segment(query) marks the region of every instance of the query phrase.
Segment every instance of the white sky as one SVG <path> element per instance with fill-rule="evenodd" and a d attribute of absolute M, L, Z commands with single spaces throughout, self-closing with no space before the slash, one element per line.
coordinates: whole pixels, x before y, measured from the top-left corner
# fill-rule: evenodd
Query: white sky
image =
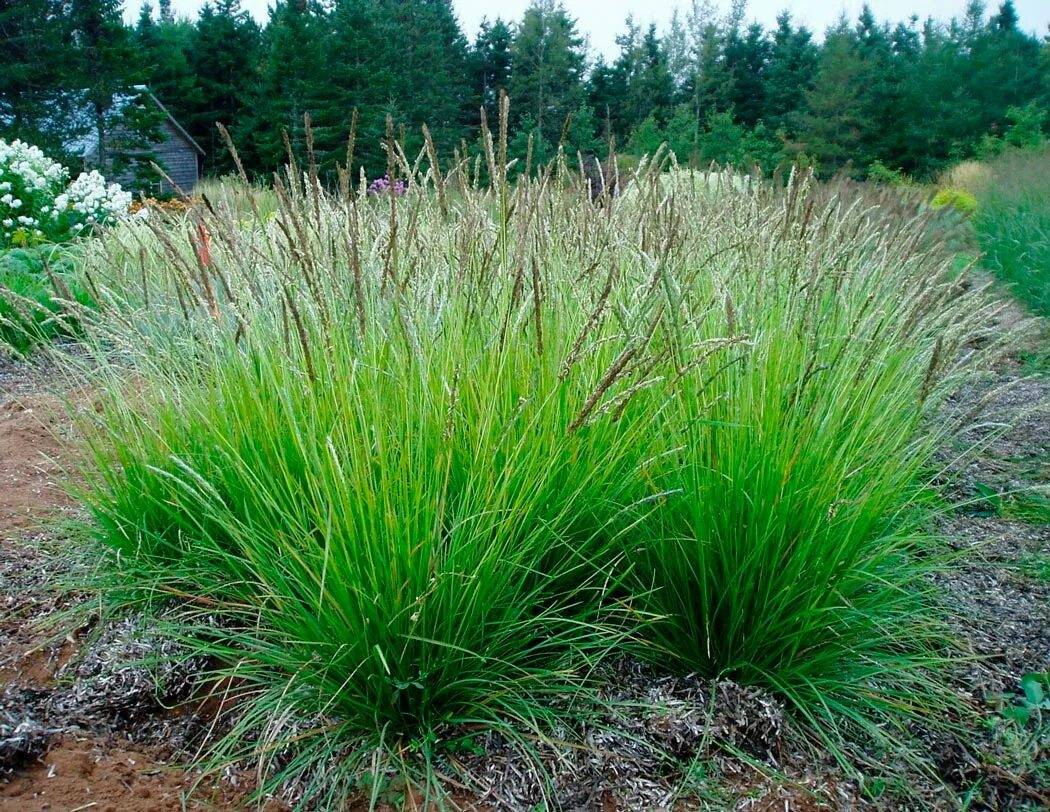
<path fill-rule="evenodd" d="M 640 25 L 655 22 L 662 31 L 677 4 L 684 12 L 690 0 L 563 0 L 565 7 L 577 20 L 578 29 L 589 38 L 593 51 L 610 57 L 616 54 L 615 36 L 623 31 L 625 18 L 632 12 Z M 821 3 L 803 0 L 749 0 L 748 19 L 757 20 L 770 28 L 780 10 L 789 9 L 795 20 L 820 33 L 844 12 L 854 20 L 865 0 L 827 0 Z M 897 22 L 916 14 L 922 19 L 930 15 L 942 21 L 954 16 L 962 16 L 967 0 L 868 0 L 877 17 Z M 518 20 L 530 0 L 452 0 L 466 35 L 472 39 L 483 16 Z M 1050 24 L 1050 3 L 1045 0 L 1014 0 L 1023 29 L 1045 35 Z M 260 21 L 266 21 L 271 0 L 241 0 L 242 6 Z M 173 0 L 172 5 L 178 15 L 193 17 L 205 0 Z M 125 0 L 125 16 L 131 21 L 138 16 L 141 0 Z M 715 0 L 724 13 L 729 8 L 730 0 Z M 987 2 L 990 11 L 998 8 L 998 0 Z"/>

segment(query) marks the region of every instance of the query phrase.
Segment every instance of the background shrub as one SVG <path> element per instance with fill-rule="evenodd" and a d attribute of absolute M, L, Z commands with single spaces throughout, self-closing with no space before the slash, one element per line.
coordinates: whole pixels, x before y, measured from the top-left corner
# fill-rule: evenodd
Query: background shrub
<path fill-rule="evenodd" d="M 92 300 L 82 283 L 72 272 L 74 261 L 69 251 L 52 246 L 42 245 L 37 247 L 0 251 L 0 344 L 22 354 L 41 342 L 65 335 L 73 335 L 79 333 L 78 318 L 73 311 L 90 305 Z"/>
<path fill-rule="evenodd" d="M 972 215 L 977 208 L 977 199 L 970 193 L 962 189 L 950 188 L 939 189 L 931 201 L 931 206 L 938 209 L 947 207 L 964 216 Z"/>

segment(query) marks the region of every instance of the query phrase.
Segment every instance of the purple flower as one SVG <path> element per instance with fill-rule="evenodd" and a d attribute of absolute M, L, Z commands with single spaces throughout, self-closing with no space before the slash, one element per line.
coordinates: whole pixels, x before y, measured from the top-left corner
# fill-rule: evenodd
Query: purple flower
<path fill-rule="evenodd" d="M 388 176 L 384 176 L 377 178 L 370 183 L 367 188 L 368 193 L 374 195 L 381 195 L 387 193 L 391 190 L 391 183 Z M 392 184 L 393 193 L 400 196 L 406 192 L 406 185 L 403 180 L 398 179 Z"/>

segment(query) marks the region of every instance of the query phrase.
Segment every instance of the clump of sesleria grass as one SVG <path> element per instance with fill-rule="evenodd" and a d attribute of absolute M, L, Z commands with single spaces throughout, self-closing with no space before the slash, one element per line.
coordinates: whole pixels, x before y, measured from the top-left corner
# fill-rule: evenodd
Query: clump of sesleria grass
<path fill-rule="evenodd" d="M 388 175 L 406 180 L 406 194 L 370 198 L 344 174 L 336 192 L 323 188 L 312 167 L 291 165 L 276 181 L 276 213 L 244 213 L 256 196 L 209 201 L 188 215 L 121 226 L 88 253 L 82 274 L 101 310 L 87 328 L 102 405 L 85 426 L 90 451 L 82 492 L 114 602 L 163 608 L 176 634 L 214 661 L 240 695 L 220 756 L 270 758 L 267 788 L 295 778 L 303 802 L 349 797 L 394 768 L 436 790 L 447 731 L 498 729 L 527 751 L 532 737 L 553 731 L 601 658 L 623 650 L 668 668 L 765 686 L 785 700 L 805 727 L 836 743 L 891 736 L 912 715 L 937 711 L 927 681 L 938 641 L 923 580 L 922 495 L 933 453 L 952 428 L 932 418 L 948 391 L 981 368 L 998 346 L 984 335 L 992 307 L 950 275 L 922 220 L 820 195 L 803 174 L 777 184 L 664 185 L 659 157 L 637 172 L 629 198 L 592 201 L 561 159 L 537 177 L 507 182 L 504 128 L 474 163 L 460 154 L 442 171 L 431 148 L 412 161 L 395 148 Z"/>

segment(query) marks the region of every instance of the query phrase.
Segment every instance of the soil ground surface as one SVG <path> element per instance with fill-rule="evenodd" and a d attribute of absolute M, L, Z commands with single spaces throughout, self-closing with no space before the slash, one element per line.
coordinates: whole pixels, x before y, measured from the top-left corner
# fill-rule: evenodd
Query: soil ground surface
<path fill-rule="evenodd" d="M 998 385 L 1008 385 L 975 416 L 967 440 L 982 443 L 980 454 L 960 460 L 955 448 L 944 449 L 944 511 L 935 529 L 958 554 L 958 567 L 936 578 L 948 604 L 947 613 L 967 655 L 950 674 L 961 703 L 979 708 L 982 723 L 956 737 L 931 736 L 930 751 L 938 776 L 912 787 L 922 802 L 906 807 L 892 788 L 862 793 L 833 767 L 793 749 L 782 710 L 769 696 L 733 684 L 663 679 L 628 662 L 617 675 L 624 692 L 675 711 L 660 717 L 658 731 L 647 718 L 616 720 L 634 738 L 605 743 L 601 757 L 581 760 L 562 790 L 565 808 L 603 810 L 656 808 L 668 787 L 643 770 L 652 752 L 638 743 L 705 740 L 708 728 L 751 758 L 716 758 L 717 790 L 669 802 L 677 808 L 752 810 L 955 809 L 965 797 L 971 809 L 1050 809 L 1047 731 L 1037 719 L 1017 720 L 1022 676 L 1050 669 L 1050 492 L 1050 379 L 1005 372 L 997 380 L 960 393 L 950 409 L 964 414 Z M 79 569 L 64 527 L 78 514 L 62 486 L 71 429 L 62 404 L 61 376 L 45 362 L 33 365 L 0 358 L 0 811 L 125 812 L 236 808 L 252 778 L 236 771 L 205 780 L 185 764 L 208 721 L 177 689 L 188 681 L 167 675 L 176 695 L 158 692 L 155 676 L 134 661 L 150 637 L 133 618 L 103 627 L 68 625 L 69 611 L 91 599 L 71 588 Z M 532 790 L 511 757 L 502 758 L 496 742 L 476 769 L 492 778 L 485 798 L 463 801 L 464 808 L 530 808 Z M 617 748 L 635 750 L 617 762 Z M 273 800 L 268 810 L 285 808 Z"/>

